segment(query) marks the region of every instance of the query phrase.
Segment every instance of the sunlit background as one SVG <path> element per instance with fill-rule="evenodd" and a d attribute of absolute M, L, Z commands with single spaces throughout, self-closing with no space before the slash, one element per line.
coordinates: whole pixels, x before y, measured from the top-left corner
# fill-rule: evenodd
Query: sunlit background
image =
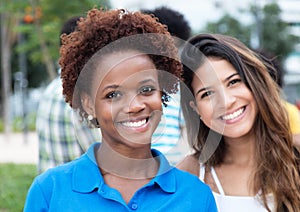
<path fill-rule="evenodd" d="M 1 58 L 0 108 L 0 182 L 0 211 L 22 211 L 27 190 L 37 172 L 36 167 L 38 159 L 38 141 L 35 129 L 36 112 L 39 100 L 43 98 L 42 94 L 49 82 L 58 76 L 59 40 L 59 32 L 64 21 L 73 16 L 78 15 L 84 16 L 91 7 L 124 8 L 133 11 L 144 9 L 152 9 L 162 6 L 166 6 L 183 14 L 191 26 L 193 34 L 207 32 L 227 34 L 236 37 L 253 49 L 262 48 L 274 53 L 281 63 L 285 71 L 283 91 L 283 97 L 300 108 L 300 0 L 161 0 L 80 0 L 76 1 L 48 0 L 0 0 L 0 54 Z"/>
<path fill-rule="evenodd" d="M 146 9 L 152 9 L 162 6 L 166 6 L 183 14 L 191 26 L 193 34 L 204 32 L 210 32 L 227 34 L 236 37 L 253 49 L 262 48 L 274 53 L 280 60 L 285 71 L 283 91 L 283 95 L 290 103 L 299 104 L 300 94 L 300 0 L 246 0 L 242 1 L 230 0 L 214 0 L 210 1 L 200 0 L 153 0 L 149 1 L 133 0 L 88 0 L 63 4 L 59 1 L 52 1 L 48 0 L 42 1 L 33 0 L 20 2 L 16 0 L 3 0 L 0 7 L 1 17 L 1 65 L 0 128 L 0 132 L 35 131 L 35 113 L 38 102 L 45 87 L 57 74 L 58 67 L 57 62 L 59 56 L 58 51 L 59 47 L 58 42 L 59 31 L 63 21 L 73 15 L 85 15 L 86 11 L 94 5 L 112 8 L 125 8 L 131 11 Z M 273 5 L 266 11 L 267 5 Z"/>

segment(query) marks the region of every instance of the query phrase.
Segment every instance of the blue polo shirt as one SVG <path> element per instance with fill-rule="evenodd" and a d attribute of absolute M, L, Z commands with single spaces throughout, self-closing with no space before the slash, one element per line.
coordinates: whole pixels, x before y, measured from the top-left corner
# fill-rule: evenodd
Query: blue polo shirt
<path fill-rule="evenodd" d="M 86 153 L 76 160 L 49 170 L 35 178 L 28 192 L 24 208 L 24 212 L 51 211 L 77 211 L 149 211 L 203 211 L 212 212 L 217 211 L 213 195 L 209 187 L 203 183 L 195 176 L 171 166 L 163 155 L 158 150 L 152 150 L 153 156 L 159 157 L 160 165 L 158 173 L 152 180 L 137 191 L 127 205 L 119 192 L 115 189 L 108 186 L 105 182 L 97 165 L 93 149 L 98 148 L 99 143 L 95 143 L 90 147 Z"/>

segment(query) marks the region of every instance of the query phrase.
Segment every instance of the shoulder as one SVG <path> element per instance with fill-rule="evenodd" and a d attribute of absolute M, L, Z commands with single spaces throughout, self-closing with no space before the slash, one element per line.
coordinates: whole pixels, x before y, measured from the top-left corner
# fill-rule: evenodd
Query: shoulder
<path fill-rule="evenodd" d="M 196 157 L 193 155 L 188 155 L 181 161 L 176 165 L 177 168 L 184 171 L 188 172 L 198 177 L 199 175 L 200 164 Z"/>
<path fill-rule="evenodd" d="M 196 189 L 197 187 L 202 189 L 206 189 L 207 185 L 202 182 L 196 175 L 192 174 L 191 173 L 184 170 L 181 170 L 175 167 L 173 171 L 175 172 L 177 184 L 181 187 L 190 187 Z"/>
<path fill-rule="evenodd" d="M 217 211 L 216 208 L 214 198 L 211 190 L 209 186 L 201 181 L 198 177 L 192 174 L 185 171 L 174 168 L 174 170 L 176 173 L 176 192 L 177 196 L 180 196 L 188 202 L 185 202 L 191 204 L 191 205 L 194 210 L 196 209 L 202 211 Z M 197 203 L 196 205 L 193 203 Z"/>
<path fill-rule="evenodd" d="M 89 163 L 87 157 L 83 155 L 77 159 L 74 160 L 47 170 L 35 178 L 34 183 L 35 184 L 40 184 L 38 185 L 42 187 L 40 188 L 48 188 L 54 185 L 55 184 L 62 184 L 69 183 L 69 181 L 71 181 L 74 171 L 78 171 L 78 169 L 80 169 L 84 170 L 88 168 L 89 167 L 87 167 Z"/>
<path fill-rule="evenodd" d="M 77 177 L 76 179 L 76 173 L 89 174 L 90 172 L 91 166 L 86 156 L 83 156 L 78 159 L 53 168 L 51 168 L 41 174 L 35 178 L 28 191 L 24 208 L 24 211 L 48 211 L 50 207 L 56 208 L 60 208 L 59 203 L 60 200 L 63 199 L 67 201 L 71 201 L 77 193 L 74 189 L 79 188 L 75 185 L 84 185 L 90 182 L 90 180 L 88 181 L 82 180 L 88 178 L 82 178 L 79 182 Z"/>

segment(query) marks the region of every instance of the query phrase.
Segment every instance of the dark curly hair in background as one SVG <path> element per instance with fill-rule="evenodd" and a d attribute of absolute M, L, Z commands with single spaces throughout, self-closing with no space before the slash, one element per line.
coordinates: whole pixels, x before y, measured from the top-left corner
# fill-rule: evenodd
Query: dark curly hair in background
<path fill-rule="evenodd" d="M 165 6 L 164 6 L 153 9 L 154 10 L 143 9 L 140 11 L 146 14 L 152 14 L 159 19 L 159 21 L 163 24 L 167 26 L 168 30 L 172 36 L 175 36 L 183 40 L 186 40 L 190 38 L 191 34 L 191 30 L 190 26 L 188 22 L 185 18 L 183 14 L 182 14 L 178 11 L 172 9 Z"/>
<path fill-rule="evenodd" d="M 86 18 L 81 18 L 78 23 L 77 30 L 68 35 L 62 35 L 62 46 L 60 50 L 61 56 L 59 62 L 62 70 L 61 75 L 63 83 L 63 93 L 67 102 L 75 109 L 79 109 L 82 117 L 88 117 L 81 105 L 80 95 L 82 91 L 89 93 L 89 85 L 85 86 L 77 85 L 79 77 L 85 65 L 99 50 L 106 49 L 106 51 L 102 57 L 112 52 L 134 50 L 148 55 L 155 65 L 157 69 L 169 72 L 172 76 L 176 76 L 179 80 L 182 70 L 182 66 L 178 59 L 178 51 L 174 44 L 172 37 L 165 27 L 154 18 L 149 15 L 138 12 L 130 13 L 122 9 L 115 10 L 91 9 L 88 13 Z M 178 90 L 176 81 L 159 75 L 159 81 L 162 90 L 162 101 L 164 105 L 167 100 L 167 94 L 175 93 Z M 124 44 L 118 41 L 125 37 L 131 38 L 134 35 L 153 35 L 130 40 Z M 93 73 L 89 73 L 87 77 L 87 82 L 91 84 L 93 77 Z M 155 54 L 148 54 L 148 52 L 155 52 Z M 110 48 L 103 48 L 108 45 Z"/>

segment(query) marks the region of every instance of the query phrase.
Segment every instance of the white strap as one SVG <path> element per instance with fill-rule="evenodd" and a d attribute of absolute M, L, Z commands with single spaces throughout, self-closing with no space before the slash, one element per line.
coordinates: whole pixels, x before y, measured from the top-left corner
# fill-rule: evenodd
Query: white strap
<path fill-rule="evenodd" d="M 213 167 L 211 167 L 211 170 L 212 176 L 215 182 L 220 194 L 225 196 L 225 193 L 218 178 L 216 173 Z"/>
<path fill-rule="evenodd" d="M 205 167 L 203 163 L 200 164 L 199 174 L 199 178 L 202 182 L 206 183 L 204 182 L 205 174 Z"/>

